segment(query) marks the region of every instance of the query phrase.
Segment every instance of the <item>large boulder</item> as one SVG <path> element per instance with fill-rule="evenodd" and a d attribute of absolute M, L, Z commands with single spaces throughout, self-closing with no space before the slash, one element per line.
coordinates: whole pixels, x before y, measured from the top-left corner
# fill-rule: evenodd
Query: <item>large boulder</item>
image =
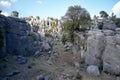
<path fill-rule="evenodd" d="M 107 36 L 106 39 L 106 46 L 105 50 L 103 54 L 103 71 L 106 72 L 117 75 L 120 75 L 120 35 L 116 34 L 118 35 L 112 36 Z"/>
<path fill-rule="evenodd" d="M 51 49 L 51 45 L 50 47 L 49 43 L 45 42 L 42 42 L 42 46 L 43 50 L 48 51 Z"/>
<path fill-rule="evenodd" d="M 102 62 L 101 57 L 102 59 L 102 54 L 105 47 L 105 37 L 103 33 L 102 34 L 101 30 L 92 30 L 94 31 L 89 31 L 88 33 L 87 46 L 87 50 L 85 56 L 85 62 L 89 65 L 96 65 L 100 67 Z"/>

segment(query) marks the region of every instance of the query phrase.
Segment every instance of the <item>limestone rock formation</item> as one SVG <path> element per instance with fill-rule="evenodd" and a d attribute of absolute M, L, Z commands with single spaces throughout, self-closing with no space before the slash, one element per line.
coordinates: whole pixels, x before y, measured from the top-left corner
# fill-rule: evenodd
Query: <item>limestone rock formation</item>
<path fill-rule="evenodd" d="M 104 30 L 100 31 L 102 30 L 98 30 L 96 31 L 89 31 L 88 34 L 89 35 L 87 41 L 87 50 L 85 56 L 85 62 L 89 65 L 95 65 L 99 67 L 101 70 L 102 68 L 104 72 L 107 72 L 111 74 L 118 75 L 120 74 L 120 53 L 119 55 L 120 51 L 120 36 L 118 33 L 117 35 L 115 31 Z"/>
<path fill-rule="evenodd" d="M 103 33 L 99 30 L 92 30 L 94 31 L 90 31 L 88 32 L 87 45 L 87 51 L 85 55 L 85 62 L 89 65 L 96 65 L 100 67 L 101 65 L 101 59 L 103 52 L 103 51 L 105 47 L 105 37 Z"/>
<path fill-rule="evenodd" d="M 7 53 L 11 54 L 22 55 L 26 56 L 34 54 L 34 52 L 38 49 L 37 45 L 38 47 L 38 43 L 36 46 L 34 42 L 37 41 L 37 42 L 41 42 L 41 39 L 40 34 L 39 34 L 36 32 L 31 31 L 31 27 L 25 20 L 17 18 L 11 17 L 6 17 L 2 15 L 0 15 L 0 24 L 2 27 L 4 31 L 3 34 L 4 32 L 4 39 L 5 37 L 4 42 L 5 48 L 3 49 L 7 52 L 2 51 L 1 54 L 6 54 L 4 53 L 9 54 Z M 40 48 L 40 45 L 39 46 Z"/>
<path fill-rule="evenodd" d="M 103 29 L 114 30 L 116 29 L 116 26 L 114 22 L 113 21 L 105 20 L 103 23 Z"/>
<path fill-rule="evenodd" d="M 73 53 L 78 56 L 79 54 L 82 60 L 82 58 L 84 59 L 86 64 L 89 66 L 93 65 L 97 66 L 100 72 L 102 71 L 115 75 L 120 75 L 120 40 L 119 29 L 120 28 L 116 29 L 116 31 L 108 29 L 98 30 L 100 29 L 93 29 L 86 32 L 85 32 L 87 37 L 86 40 L 84 35 L 82 39 L 82 34 L 77 33 L 78 38 L 75 37 L 75 39 L 73 47 Z M 84 45 L 84 49 L 82 48 Z M 84 43 L 84 44 L 82 43 L 83 41 Z"/>
<path fill-rule="evenodd" d="M 112 74 L 119 75 L 120 73 L 120 35 L 118 34 L 114 36 L 107 36 L 106 39 L 106 47 L 102 57 L 103 59 L 103 71 L 108 72 Z"/>

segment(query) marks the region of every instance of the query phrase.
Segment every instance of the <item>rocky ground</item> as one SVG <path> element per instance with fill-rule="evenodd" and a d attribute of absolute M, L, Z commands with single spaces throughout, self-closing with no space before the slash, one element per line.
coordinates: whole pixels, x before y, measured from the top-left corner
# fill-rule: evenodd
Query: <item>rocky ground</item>
<path fill-rule="evenodd" d="M 72 50 L 66 51 L 64 51 L 64 48 L 62 44 L 59 44 L 53 47 L 53 48 L 55 52 L 49 56 L 42 56 L 42 55 L 36 58 L 34 56 L 28 57 L 17 56 L 9 55 L 3 59 L 0 59 L 0 80 L 44 80 L 43 77 L 47 80 L 119 80 L 119 78 L 114 76 L 108 75 L 110 74 L 103 73 L 99 76 L 93 76 L 87 73 L 86 72 L 86 65 L 79 60 L 81 59 L 75 59 L 71 51 Z M 79 64 L 80 62 L 80 66 Z"/>

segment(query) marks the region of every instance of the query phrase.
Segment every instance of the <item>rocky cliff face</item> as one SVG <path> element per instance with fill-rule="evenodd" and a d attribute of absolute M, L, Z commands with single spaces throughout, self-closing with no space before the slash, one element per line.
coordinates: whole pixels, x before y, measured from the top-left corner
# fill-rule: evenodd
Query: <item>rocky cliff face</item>
<path fill-rule="evenodd" d="M 2 15 L 0 15 L 0 25 L 2 28 L 4 39 L 4 44 L 2 48 L 4 48 L 1 51 L 1 55 L 4 55 L 6 53 L 20 55 L 25 55 L 25 56 L 34 54 L 37 49 L 40 49 L 37 46 L 39 45 L 40 48 L 40 45 L 36 43 L 40 43 L 41 41 L 40 35 L 36 32 L 31 32 L 31 28 L 29 24 L 24 20 L 12 17 L 6 17 Z"/>
<path fill-rule="evenodd" d="M 93 65 L 98 67 L 100 71 L 106 72 L 114 75 L 120 75 L 120 42 L 119 44 L 120 40 L 119 29 L 114 30 L 116 31 L 108 30 L 102 30 L 94 29 L 92 30 L 91 30 L 87 32 L 86 33 L 87 39 L 85 40 L 84 38 L 84 41 L 83 40 L 79 40 L 77 39 L 79 42 L 78 42 L 74 45 L 73 46 L 73 47 L 77 46 L 78 47 L 81 45 L 82 47 L 82 44 L 80 42 L 80 41 L 84 42 L 87 42 L 84 44 L 86 47 L 86 49 L 82 49 L 80 48 L 81 49 L 74 48 L 77 49 L 73 51 L 77 51 L 77 54 L 80 54 L 83 59 L 84 57 L 85 63 L 89 66 L 87 67 L 93 66 Z M 82 38 L 82 36 L 79 36 L 82 34 L 76 34 L 80 37 L 78 38 Z"/>

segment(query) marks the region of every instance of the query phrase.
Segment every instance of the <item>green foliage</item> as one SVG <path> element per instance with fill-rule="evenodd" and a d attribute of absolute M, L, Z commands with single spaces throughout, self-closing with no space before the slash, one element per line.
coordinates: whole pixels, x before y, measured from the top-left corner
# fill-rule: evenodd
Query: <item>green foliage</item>
<path fill-rule="evenodd" d="M 33 16 L 29 16 L 29 18 L 33 18 Z"/>
<path fill-rule="evenodd" d="M 32 27 L 33 26 L 36 26 L 36 22 L 31 22 Z"/>
<path fill-rule="evenodd" d="M 35 41 L 36 38 L 35 33 L 31 31 L 29 34 L 29 36 L 31 36 Z"/>
<path fill-rule="evenodd" d="M 63 23 L 63 29 L 66 33 L 67 31 L 67 37 L 68 39 L 67 40 L 71 42 L 75 41 L 74 40 L 74 35 L 73 37 L 74 33 L 73 35 L 74 29 L 73 25 L 71 21 L 67 21 Z"/>
<path fill-rule="evenodd" d="M 99 13 L 101 17 L 105 18 L 109 17 L 108 16 L 107 12 L 103 11 L 99 11 L 101 12 Z"/>
<path fill-rule="evenodd" d="M 4 39 L 2 31 L 2 27 L 0 25 L 0 50 L 4 44 L 4 40 L 2 39 Z"/>
<path fill-rule="evenodd" d="M 41 18 L 39 16 L 35 16 L 37 17 L 35 18 L 39 20 Z"/>
<path fill-rule="evenodd" d="M 45 36 L 47 37 L 51 37 L 52 36 L 48 30 L 46 33 L 45 31 Z"/>
<path fill-rule="evenodd" d="M 110 19 L 114 22 L 116 23 L 114 24 L 118 25 L 116 26 L 120 28 L 120 18 L 117 18 L 115 14 L 114 16 L 114 13 L 112 13 Z"/>
<path fill-rule="evenodd" d="M 82 76 L 79 71 L 78 73 L 77 71 L 76 79 L 78 80 L 82 80 Z"/>
<path fill-rule="evenodd" d="M 68 39 L 66 35 L 63 35 L 61 40 L 63 44 L 67 43 L 65 42 L 68 41 Z"/>
<path fill-rule="evenodd" d="M 120 18 L 116 18 L 115 23 L 117 26 L 118 27 L 120 28 Z"/>
<path fill-rule="evenodd" d="M 65 15 L 64 17 L 63 15 L 63 21 L 64 19 L 63 26 L 63 30 L 65 30 L 68 34 L 68 36 L 71 42 L 75 41 L 74 40 L 74 36 L 73 33 L 75 29 L 80 27 L 81 25 L 81 28 L 85 28 L 87 24 L 87 28 L 90 23 L 90 21 L 91 19 L 89 14 L 85 8 L 81 8 L 80 6 L 70 6 L 67 11 Z"/>
<path fill-rule="evenodd" d="M 51 26 L 52 31 L 55 27 L 55 20 L 53 18 L 51 25 Z"/>
<path fill-rule="evenodd" d="M 20 14 L 16 11 L 12 11 L 11 16 L 16 17 L 20 16 L 18 15 Z"/>

